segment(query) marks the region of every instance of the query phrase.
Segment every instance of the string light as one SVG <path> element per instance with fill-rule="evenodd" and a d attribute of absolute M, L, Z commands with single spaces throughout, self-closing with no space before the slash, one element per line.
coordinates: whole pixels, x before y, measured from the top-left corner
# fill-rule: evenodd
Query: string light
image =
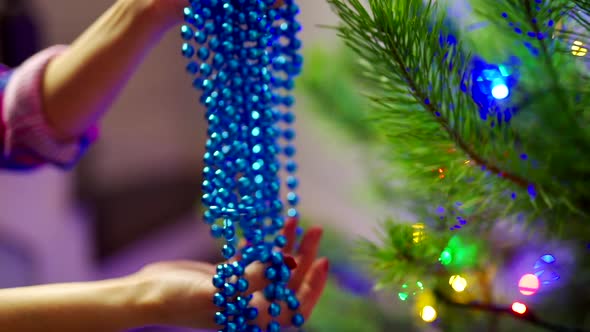
<path fill-rule="evenodd" d="M 497 80 L 492 83 L 491 93 L 493 97 L 497 100 L 502 100 L 508 97 L 509 93 L 509 89 L 507 85 L 501 80 Z"/>
<path fill-rule="evenodd" d="M 467 280 L 459 275 L 455 275 L 450 277 L 449 283 L 453 289 L 457 292 L 462 292 L 466 289 L 467 285 Z"/>
<path fill-rule="evenodd" d="M 435 321 L 437 317 L 437 311 L 431 306 L 426 306 L 424 307 L 423 307 L 420 313 L 420 318 L 421 316 L 422 320 L 429 323 Z"/>
<path fill-rule="evenodd" d="M 412 225 L 413 231 L 413 243 L 417 244 L 423 241 L 425 236 L 424 235 L 424 228 L 425 228 L 424 224 L 420 223 L 419 223 Z"/>
<path fill-rule="evenodd" d="M 520 293 L 526 296 L 530 296 L 535 294 L 538 290 L 540 285 L 539 279 L 535 275 L 531 274 L 527 274 L 523 276 L 522 276 L 520 280 L 518 285 L 519 287 Z"/>
<path fill-rule="evenodd" d="M 587 49 L 583 47 L 583 43 L 580 41 L 576 41 L 578 40 L 574 41 L 572 46 L 571 47 L 572 53 L 574 56 L 583 57 L 587 54 L 588 50 Z"/>
<path fill-rule="evenodd" d="M 410 295 L 414 295 L 414 296 L 424 291 L 424 284 L 420 281 L 416 281 L 418 282 L 408 284 L 408 283 L 403 284 L 402 287 L 402 292 L 401 290 L 398 294 L 398 298 L 399 296 L 400 300 L 405 301 L 409 298 Z"/>
<path fill-rule="evenodd" d="M 518 302 L 514 302 L 512 305 L 512 310 L 516 313 L 521 315 L 523 314 L 527 311 L 527 307 L 525 304 Z"/>

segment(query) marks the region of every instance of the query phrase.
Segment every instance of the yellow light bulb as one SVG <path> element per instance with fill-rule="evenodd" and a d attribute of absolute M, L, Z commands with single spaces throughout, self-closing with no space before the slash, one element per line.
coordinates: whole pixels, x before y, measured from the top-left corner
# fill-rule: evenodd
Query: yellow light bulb
<path fill-rule="evenodd" d="M 412 225 L 413 231 L 413 241 L 416 245 L 417 244 L 423 241 L 425 237 L 424 232 L 424 228 L 425 228 L 424 224 L 420 223 Z"/>
<path fill-rule="evenodd" d="M 586 55 L 588 51 L 587 49 L 583 47 L 583 43 L 580 41 L 576 41 L 578 40 L 574 41 L 572 46 L 571 47 L 572 55 L 580 57 L 582 57 Z"/>
<path fill-rule="evenodd" d="M 449 283 L 453 289 L 457 292 L 462 292 L 466 289 L 467 285 L 467 280 L 459 275 L 455 275 L 450 278 Z"/>
<path fill-rule="evenodd" d="M 437 317 L 437 313 L 435 309 L 431 306 L 426 306 L 421 310 L 420 315 L 421 317 L 424 321 L 429 323 L 435 321 Z"/>

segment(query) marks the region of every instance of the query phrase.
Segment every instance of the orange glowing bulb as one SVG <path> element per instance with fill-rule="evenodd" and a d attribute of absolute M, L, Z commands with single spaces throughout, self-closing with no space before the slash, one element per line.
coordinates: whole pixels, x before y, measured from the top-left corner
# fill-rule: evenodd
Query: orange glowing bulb
<path fill-rule="evenodd" d="M 520 293 L 526 296 L 534 295 L 538 290 L 540 285 L 539 279 L 535 275 L 531 274 L 527 274 L 523 276 L 522 276 L 520 280 L 518 285 L 519 287 Z"/>
<path fill-rule="evenodd" d="M 527 311 L 527 307 L 525 304 L 518 302 L 514 302 L 512 305 L 512 309 L 514 312 L 522 315 L 523 314 Z"/>

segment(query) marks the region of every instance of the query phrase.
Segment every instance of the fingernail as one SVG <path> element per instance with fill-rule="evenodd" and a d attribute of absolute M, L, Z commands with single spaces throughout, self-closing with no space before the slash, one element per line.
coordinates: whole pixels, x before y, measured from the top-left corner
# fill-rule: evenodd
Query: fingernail
<path fill-rule="evenodd" d="M 287 265 L 290 270 L 294 270 L 297 266 L 297 264 L 294 258 L 293 257 L 289 255 L 285 255 L 284 260 L 285 264 Z"/>

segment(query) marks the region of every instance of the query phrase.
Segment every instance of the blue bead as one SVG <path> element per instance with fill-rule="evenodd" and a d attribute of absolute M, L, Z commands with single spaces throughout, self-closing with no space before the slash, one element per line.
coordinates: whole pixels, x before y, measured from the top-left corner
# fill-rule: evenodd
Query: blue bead
<path fill-rule="evenodd" d="M 224 313 L 220 312 L 216 312 L 215 317 L 215 323 L 219 325 L 225 325 L 227 321 L 227 317 Z"/>
<path fill-rule="evenodd" d="M 236 315 L 238 312 L 239 314 L 239 309 L 236 304 L 232 303 L 228 303 L 226 306 L 226 313 L 229 315 Z"/>
<path fill-rule="evenodd" d="M 195 53 L 194 47 L 187 43 L 184 43 L 182 46 L 182 54 L 187 58 L 191 58 Z"/>
<path fill-rule="evenodd" d="M 193 31 L 192 30 L 189 26 L 185 25 L 182 25 L 181 28 L 181 36 L 184 40 L 188 40 L 187 41 L 191 39 L 193 35 Z"/>
<path fill-rule="evenodd" d="M 275 287 L 274 295 L 275 299 L 279 300 L 283 300 L 285 293 L 288 290 L 282 285 L 277 283 Z"/>
<path fill-rule="evenodd" d="M 232 296 L 236 294 L 236 287 L 233 285 L 229 283 L 225 283 L 223 289 L 223 293 L 227 296 Z"/>
<path fill-rule="evenodd" d="M 202 16 L 198 14 L 194 14 L 190 20 L 190 24 L 191 23 L 196 27 L 199 29 L 203 28 L 205 20 L 204 20 Z"/>
<path fill-rule="evenodd" d="M 192 23 L 194 22 L 194 18 L 193 17 L 194 13 L 191 8 L 187 7 L 185 7 L 183 11 L 184 16 L 184 20 L 188 23 Z"/>
<path fill-rule="evenodd" d="M 286 246 L 287 242 L 287 238 L 285 236 L 281 235 L 275 238 L 275 245 L 280 248 L 284 248 Z"/>
<path fill-rule="evenodd" d="M 224 257 L 224 258 L 228 259 L 232 258 L 235 254 L 236 253 L 236 249 L 232 246 L 227 244 L 223 246 L 222 250 L 222 254 Z"/>
<path fill-rule="evenodd" d="M 241 262 L 233 262 L 232 265 L 234 272 L 235 275 L 238 276 L 238 277 L 243 275 L 245 271 L 244 267 L 239 263 Z"/>
<path fill-rule="evenodd" d="M 274 284 L 270 284 L 265 287 L 263 292 L 264 294 L 266 299 L 270 300 L 274 300 L 275 296 L 276 285 Z"/>
<path fill-rule="evenodd" d="M 298 213 L 296 209 L 292 208 L 289 208 L 287 212 L 287 216 L 293 218 L 298 217 Z"/>
<path fill-rule="evenodd" d="M 234 318 L 234 322 L 238 327 L 239 328 L 243 328 L 246 322 L 246 318 L 243 316 L 238 316 Z"/>
<path fill-rule="evenodd" d="M 280 328 L 281 328 L 279 323 L 272 321 L 274 322 L 269 323 L 267 327 L 267 332 L 280 332 Z"/>
<path fill-rule="evenodd" d="M 191 62 L 187 65 L 186 70 L 189 74 L 196 74 L 198 72 L 199 68 L 198 64 L 194 62 Z"/>
<path fill-rule="evenodd" d="M 210 18 L 212 15 L 212 13 L 210 9 L 208 8 L 203 8 L 201 12 L 204 18 Z"/>
<path fill-rule="evenodd" d="M 279 280 L 283 282 L 288 282 L 291 275 L 291 271 L 290 270 L 286 265 L 282 265 L 279 270 Z"/>
<path fill-rule="evenodd" d="M 248 307 L 249 301 L 248 299 L 240 296 L 240 297 L 237 298 L 236 301 L 238 308 L 242 309 L 246 309 Z"/>
<path fill-rule="evenodd" d="M 305 320 L 303 316 L 299 313 L 298 313 L 294 315 L 292 319 L 292 322 L 294 326 L 299 327 L 303 325 Z"/>
<path fill-rule="evenodd" d="M 271 303 L 268 309 L 268 313 L 273 317 L 277 317 L 279 316 L 281 312 L 281 308 L 280 304 L 279 304 L 275 302 Z"/>
<path fill-rule="evenodd" d="M 203 31 L 195 31 L 194 36 L 195 41 L 200 44 L 202 44 L 206 42 L 208 36 L 206 35 L 208 34 Z"/>
<path fill-rule="evenodd" d="M 294 139 L 296 135 L 294 130 L 290 128 L 289 128 L 283 131 L 283 136 L 286 140 L 290 140 L 289 141 Z"/>
<path fill-rule="evenodd" d="M 235 235 L 235 231 L 233 227 L 225 227 L 223 231 L 223 236 L 227 239 L 232 239 Z"/>
<path fill-rule="evenodd" d="M 217 275 L 216 274 L 213 278 L 213 284 L 216 288 L 220 288 L 224 285 L 225 281 L 221 276 Z"/>
<path fill-rule="evenodd" d="M 296 172 L 297 169 L 297 165 L 294 161 L 290 160 L 286 163 L 286 170 L 290 173 L 292 173 Z"/>
<path fill-rule="evenodd" d="M 199 71 L 201 75 L 207 76 L 211 74 L 213 69 L 212 69 L 210 65 L 206 63 L 202 63 L 199 68 Z"/>
<path fill-rule="evenodd" d="M 246 319 L 251 320 L 253 320 L 257 318 L 258 316 L 258 309 L 254 307 L 252 308 L 248 308 L 245 313 L 245 315 Z"/>
<path fill-rule="evenodd" d="M 216 293 L 213 298 L 213 303 L 217 306 L 224 306 L 226 302 L 225 297 L 225 296 L 220 293 Z"/>
<path fill-rule="evenodd" d="M 277 217 L 272 219 L 272 226 L 279 229 L 283 228 L 285 223 L 284 218 L 280 217 Z"/>
<path fill-rule="evenodd" d="M 232 265 L 230 264 L 222 264 L 223 273 L 225 277 L 232 277 L 234 274 L 234 270 Z"/>
<path fill-rule="evenodd" d="M 295 116 L 293 112 L 286 112 L 283 116 L 283 121 L 289 124 L 293 123 L 295 120 Z"/>
<path fill-rule="evenodd" d="M 300 303 L 295 296 L 289 295 L 291 296 L 288 296 L 286 301 L 287 303 L 288 308 L 291 310 L 296 310 L 300 307 Z"/>
<path fill-rule="evenodd" d="M 202 61 L 206 61 L 209 57 L 210 56 L 210 52 L 208 48 L 204 47 L 201 47 L 197 52 L 197 54 L 198 58 L 202 60 Z M 194 53 L 194 50 L 193 51 Z"/>
<path fill-rule="evenodd" d="M 237 282 L 237 287 L 238 291 L 243 292 L 247 290 L 249 285 L 248 281 L 246 279 L 240 278 Z"/>
<path fill-rule="evenodd" d="M 262 332 L 262 329 L 259 327 L 255 325 L 249 325 L 248 328 L 247 332 Z"/>
<path fill-rule="evenodd" d="M 275 251 L 271 253 L 271 263 L 275 265 L 282 264 L 284 260 L 284 258 L 281 252 Z"/>
<path fill-rule="evenodd" d="M 297 205 L 299 201 L 297 194 L 296 194 L 293 192 L 289 192 L 287 195 L 287 199 L 290 204 L 293 205 Z"/>
<path fill-rule="evenodd" d="M 223 236 L 223 228 L 217 225 L 212 225 L 211 228 L 211 235 L 215 238 L 219 238 Z"/>
<path fill-rule="evenodd" d="M 290 145 L 286 147 L 285 146 L 284 153 L 287 157 L 293 157 L 295 155 L 296 151 L 296 150 L 293 146 Z"/>
<path fill-rule="evenodd" d="M 237 325 L 233 322 L 229 322 L 228 324 L 227 322 L 226 328 L 226 332 L 237 332 Z"/>

